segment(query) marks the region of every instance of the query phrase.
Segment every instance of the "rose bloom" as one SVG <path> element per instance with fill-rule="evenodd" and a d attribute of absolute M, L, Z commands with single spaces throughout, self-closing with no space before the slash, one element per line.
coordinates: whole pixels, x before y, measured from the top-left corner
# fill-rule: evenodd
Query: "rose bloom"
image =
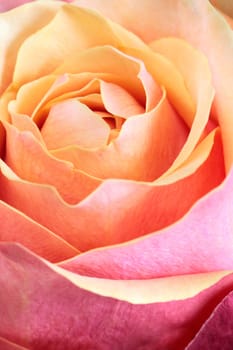
<path fill-rule="evenodd" d="M 0 79 L 0 153 L 0 350 L 83 349 L 96 350 L 141 349 L 178 350 L 233 349 L 233 204 L 233 67 L 232 2 L 199 0 L 120 0 L 80 0 L 67 3 L 58 1 L 4 1 L 0 2 Z"/>

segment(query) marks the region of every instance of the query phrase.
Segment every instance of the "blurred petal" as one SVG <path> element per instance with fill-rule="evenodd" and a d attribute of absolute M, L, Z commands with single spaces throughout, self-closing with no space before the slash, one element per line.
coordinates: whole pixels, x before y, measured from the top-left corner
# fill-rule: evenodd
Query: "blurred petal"
<path fill-rule="evenodd" d="M 7 241 L 21 243 L 26 247 L 39 255 L 44 258 L 52 262 L 59 262 L 70 257 L 72 257 L 78 254 L 78 250 L 73 247 L 64 240 L 17 210 L 11 207 L 4 202 L 0 201 L 0 223 L 1 227 L 0 236 L 0 242 Z"/>
<path fill-rule="evenodd" d="M 33 0 L 1 0 L 0 7 L 0 12 L 9 11 L 9 10 L 14 8 L 18 6 L 20 6 Z"/>
<path fill-rule="evenodd" d="M 228 15 L 233 18 L 233 2 L 228 0 L 211 0 L 211 3 L 218 8 L 224 13 Z"/>
<path fill-rule="evenodd" d="M 216 308 L 213 312 L 208 320 L 204 324 L 201 329 L 190 344 L 185 350 L 197 350 L 201 349 L 222 350 L 228 350 L 232 348 L 233 340 L 233 317 L 232 319 L 233 311 L 233 291 L 226 296 L 223 300 Z"/>
<path fill-rule="evenodd" d="M 29 350 L 29 348 L 26 348 L 11 342 L 6 339 L 5 339 L 1 337 L 0 338 L 0 346 L 1 350 Z"/>
<path fill-rule="evenodd" d="M 107 350 L 112 347 L 119 348 L 124 344 L 125 349 L 134 350 L 140 345 L 152 350 L 155 346 L 162 350 L 177 350 L 185 347 L 197 332 L 216 306 L 233 287 L 233 275 L 226 271 L 210 274 L 181 276 L 154 280 L 140 281 L 113 281 L 79 276 L 58 268 L 40 259 L 21 247 L 11 244 L 0 244 L 0 269 L 5 272 L 0 275 L 0 312 L 1 316 L 0 335 L 22 346 L 27 346 L 35 350 L 61 348 L 73 349 L 84 348 Z"/>

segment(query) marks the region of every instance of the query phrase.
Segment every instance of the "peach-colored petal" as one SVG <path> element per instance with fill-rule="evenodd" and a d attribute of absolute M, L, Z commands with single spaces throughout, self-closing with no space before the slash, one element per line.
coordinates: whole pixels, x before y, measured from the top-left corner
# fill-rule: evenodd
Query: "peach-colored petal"
<path fill-rule="evenodd" d="M 233 265 L 233 237 L 232 233 L 233 221 L 233 211 L 232 207 L 233 195 L 232 187 L 233 181 L 233 171 L 230 177 L 220 186 L 211 193 L 197 203 L 184 218 L 161 231 L 156 232 L 145 237 L 139 238 L 131 242 L 108 248 L 102 248 L 91 251 L 62 263 L 61 266 L 77 273 L 104 278 L 123 279 L 145 279 L 166 276 L 214 271 L 218 271 L 222 269 L 231 269 Z"/>
<path fill-rule="evenodd" d="M 38 350 L 45 349 L 51 350 L 58 347 L 69 349 L 74 348 L 85 348 L 106 350 L 113 347 L 122 348 L 122 343 L 130 350 L 136 349 L 140 345 L 153 350 L 155 346 L 162 350 L 176 350 L 183 349 L 192 339 L 217 305 L 232 290 L 233 284 L 232 273 L 225 271 L 209 274 L 191 275 L 142 281 L 115 281 L 84 277 L 71 273 L 46 262 L 19 246 L 11 244 L 0 244 L 0 267 L 3 272 L 0 276 L 0 307 L 2 318 L 0 326 L 0 336 L 4 337 L 17 344 Z"/>
<path fill-rule="evenodd" d="M 146 47 L 142 42 L 130 33 L 129 34 L 122 28 L 118 29 L 118 26 L 111 23 L 104 18 L 95 13 L 69 5 L 64 5 L 58 12 L 54 19 L 35 34 L 30 36 L 22 45 L 19 50 L 13 79 L 15 83 L 20 84 L 45 75 L 51 72 L 68 57 L 86 48 L 109 44 L 115 47 L 127 45 L 135 45 L 141 47 Z M 96 35 L 96 28 L 98 28 L 98 35 Z M 40 55 L 36 54 L 40 51 Z M 121 36 L 118 32 L 123 35 Z"/>
<path fill-rule="evenodd" d="M 69 203 L 76 203 L 84 198 L 95 189 L 97 188 L 101 181 L 75 169 L 71 163 L 58 160 L 50 155 L 43 145 L 40 144 L 35 138 L 31 132 L 27 131 L 20 131 L 10 124 L 5 123 L 6 133 L 6 154 L 5 159 L 7 163 L 18 176 L 25 180 L 43 184 L 49 184 L 55 187 L 62 197 Z"/>
<path fill-rule="evenodd" d="M 183 146 L 188 135 L 188 131 L 185 125 L 178 115 L 174 112 L 166 98 L 165 91 L 159 104 L 149 112 L 144 114 L 133 116 L 127 119 L 123 125 L 118 137 L 105 149 L 93 150 L 87 150 L 75 147 L 58 150 L 53 152 L 55 156 L 72 162 L 77 168 L 94 176 L 101 178 L 116 178 L 131 179 L 143 181 L 153 181 L 165 171 L 173 162 Z M 113 108 L 113 101 L 107 101 L 108 108 Z"/>
<path fill-rule="evenodd" d="M 39 128 L 37 126 L 29 116 L 23 114 L 15 113 L 15 101 L 11 101 L 9 104 L 9 109 L 11 117 L 11 124 L 15 126 L 18 130 L 22 132 L 25 131 L 30 132 L 41 144 L 45 145 L 43 138 L 41 135 Z"/>
<path fill-rule="evenodd" d="M 36 123 L 40 125 L 44 122 L 51 107 L 56 103 L 63 101 L 67 99 L 83 97 L 92 94 L 99 93 L 99 81 L 92 74 L 84 72 L 80 74 L 75 75 L 65 74 L 57 77 L 51 87 L 45 92 L 43 97 L 36 100 L 32 110 L 29 112 L 32 118 Z M 25 113 L 25 99 L 23 98 L 21 102 L 21 106 L 17 105 L 17 111 Z M 27 83 L 22 87 L 26 86 L 30 97 L 31 83 Z M 41 80 L 43 84 L 44 76 Z M 41 86 L 38 87 L 41 89 Z"/>
<path fill-rule="evenodd" d="M 131 56 L 122 52 L 119 50 L 111 46 L 101 46 L 92 48 L 76 53 L 70 57 L 54 71 L 55 74 L 60 75 L 65 74 L 67 71 L 71 74 L 76 74 L 85 72 L 94 73 L 98 79 L 99 74 L 112 74 L 112 80 L 107 79 L 107 82 L 118 83 L 135 97 L 142 105 L 145 104 L 146 95 L 144 86 L 148 85 L 140 72 L 144 69 L 142 61 L 138 60 Z M 106 80 L 104 77 L 103 80 Z"/>
<path fill-rule="evenodd" d="M 148 72 L 145 67 L 144 62 L 133 57 L 129 55 L 124 55 L 122 53 L 118 52 L 122 57 L 122 55 L 129 59 L 131 61 L 137 63 L 139 67 L 139 71 L 137 77 L 141 82 L 144 89 L 145 99 L 145 111 L 149 111 L 156 106 L 159 101 L 161 97 L 161 90 L 157 83 L 153 78 Z M 124 94 L 126 100 L 126 96 L 119 86 L 117 91 L 115 86 L 115 90 L 111 91 L 114 87 L 110 84 L 104 84 L 104 82 L 101 82 L 101 94 L 103 95 L 103 99 L 107 110 L 112 110 L 111 114 L 112 113 L 117 115 L 124 116 L 124 112 L 125 108 L 122 105 L 122 94 Z M 134 113 L 131 112 L 131 115 L 136 114 L 142 113 L 143 109 L 138 102 L 138 106 Z M 132 95 L 131 97 L 131 101 L 129 100 L 127 104 L 135 107 L 135 101 Z M 126 117 L 130 115 L 126 107 Z M 108 92 L 109 88 L 111 90 Z M 110 99 L 110 101 L 107 100 Z"/>
<path fill-rule="evenodd" d="M 10 101 L 15 100 L 16 96 L 16 92 L 15 89 L 12 89 L 11 86 L 1 95 L 0 102 L 0 120 L 3 120 L 10 121 L 10 115 L 8 110 L 8 106 Z"/>
<path fill-rule="evenodd" d="M 208 142 L 208 152 L 201 152 L 197 152 L 197 159 L 201 156 L 200 161 L 202 165 L 194 158 L 191 162 L 191 170 L 186 178 L 178 178 L 176 182 L 160 185 L 121 180 L 107 180 L 85 199 L 76 205 L 67 205 L 50 186 L 41 185 L 20 180 L 5 164 L 1 161 L 0 198 L 51 230 L 82 251 L 98 247 L 124 242 L 165 227 L 181 218 L 197 200 L 219 184 L 224 178 L 223 161 L 220 134 L 216 133 L 213 146 L 211 136 Z M 192 162 L 197 163 L 194 167 Z M 187 168 L 185 171 L 187 176 Z"/>
<path fill-rule="evenodd" d="M 55 75 L 49 75 L 44 77 L 34 80 L 33 81 L 28 83 L 21 86 L 17 92 L 15 104 L 15 107 L 17 112 L 22 114 L 26 114 L 30 116 L 32 116 L 34 110 L 37 106 L 45 97 L 45 96 L 48 92 L 48 91 L 52 90 L 56 82 L 57 78 Z"/>
<path fill-rule="evenodd" d="M 19 7 L 9 12 L 0 14 L 0 50 L 2 58 L 0 64 L 0 74 L 1 78 L 0 83 L 0 92 L 4 91 L 11 81 L 18 52 L 20 47 L 27 37 L 41 28 L 51 21 L 57 11 L 61 6 L 63 2 L 57 2 L 48 1 L 44 2 L 31 2 L 23 7 Z M 26 62 L 28 62 L 27 58 Z"/>
<path fill-rule="evenodd" d="M 146 69 L 156 82 L 161 86 L 165 88 L 168 96 L 171 103 L 182 117 L 189 127 L 191 127 L 192 121 L 195 114 L 195 105 L 193 99 L 190 94 L 185 85 L 184 80 L 181 74 L 173 63 L 165 57 L 159 54 L 152 51 L 139 50 L 134 48 L 130 48 L 122 48 L 122 51 L 128 54 L 136 57 L 140 59 L 145 65 Z"/>
<path fill-rule="evenodd" d="M 52 149 L 60 148 L 71 145 L 77 145 L 86 148 L 96 148 L 106 145 L 109 137 L 110 129 L 107 123 L 100 117 L 94 113 L 87 107 L 78 101 L 72 100 L 67 100 L 57 104 L 52 107 L 46 120 L 41 130 L 41 134 L 49 150 Z"/>
<path fill-rule="evenodd" d="M 139 114 L 142 114 L 145 110 L 137 101 L 137 100 L 121 87 L 115 84 L 101 81 L 101 95 L 103 99 L 104 105 L 107 111 L 114 115 L 123 117 L 124 118 Z"/>
<path fill-rule="evenodd" d="M 232 63 L 233 59 L 233 33 L 229 26 L 224 19 L 211 5 L 207 0 L 184 1 L 174 0 L 161 1 L 159 0 L 148 0 L 141 2 L 134 3 L 129 0 L 123 0 L 118 7 L 118 1 L 96 0 L 77 0 L 74 4 L 98 10 L 99 12 L 117 22 L 138 35 L 148 43 L 159 38 L 171 36 L 183 38 L 206 54 L 209 62 L 213 76 L 213 84 L 216 92 L 214 110 L 216 117 L 219 122 L 222 131 L 223 139 L 225 166 L 228 171 L 233 163 L 233 122 L 231 117 L 233 113 L 233 67 Z M 191 70 L 189 75 L 193 76 Z M 200 86 L 204 82 L 203 78 Z"/>
<path fill-rule="evenodd" d="M 190 92 L 192 97 L 196 104 L 196 113 L 192 122 L 189 136 L 182 150 L 168 171 L 168 174 L 181 165 L 194 149 L 202 134 L 207 124 L 211 108 L 214 92 L 211 83 L 211 77 L 209 69 L 208 62 L 202 54 L 201 54 L 182 40 L 173 38 L 171 39 L 162 39 L 153 43 L 151 45 L 154 50 L 171 60 L 182 74 L 186 85 Z M 186 67 L 187 60 L 190 64 Z M 182 51 L 182 55 L 178 54 Z M 190 74 L 190 70 L 192 70 L 192 74 Z"/>
<path fill-rule="evenodd" d="M 0 240 L 1 242 L 6 241 L 16 242 L 22 244 L 29 249 L 52 262 L 58 262 L 65 259 L 79 254 L 78 250 L 73 247 L 52 232 L 47 229 L 5 203 L 0 200 L 0 226 L 1 224 Z"/>

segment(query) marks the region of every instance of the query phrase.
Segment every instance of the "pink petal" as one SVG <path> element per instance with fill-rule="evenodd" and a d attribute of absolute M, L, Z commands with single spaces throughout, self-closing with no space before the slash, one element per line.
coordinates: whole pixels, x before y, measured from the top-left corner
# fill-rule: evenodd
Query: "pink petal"
<path fill-rule="evenodd" d="M 197 334 L 194 339 L 190 344 L 185 350 L 197 350 L 201 349 L 222 350 L 229 350 L 232 348 L 233 340 L 233 291 L 226 296 L 223 300 L 216 308 L 213 312 L 208 320 L 204 324 L 201 329 Z"/>
<path fill-rule="evenodd" d="M 183 349 L 192 339 L 217 305 L 233 288 L 233 275 L 226 272 L 209 275 L 184 276 L 144 281 L 115 281 L 92 279 L 73 274 L 64 273 L 65 271 L 47 263 L 20 247 L 12 244 L 1 244 L 0 255 L 1 274 L 0 279 L 0 312 L 1 316 L 0 335 L 21 346 L 32 348 L 36 350 L 62 348 L 69 350 L 82 348 L 89 349 L 107 350 L 111 348 L 122 348 L 122 343 L 127 350 L 133 350 L 141 346 L 153 350 L 155 346 L 161 350 L 176 350 Z"/>
<path fill-rule="evenodd" d="M 5 339 L 1 337 L 0 338 L 0 346 L 1 350 L 29 350 L 29 348 L 26 348 L 19 345 L 11 342 L 6 339 Z"/>
<path fill-rule="evenodd" d="M 233 199 L 233 170 L 231 174 L 224 183 L 211 193 L 198 202 L 181 220 L 163 230 L 154 233 L 125 244 L 108 248 L 101 248 L 86 253 L 62 263 L 61 266 L 75 272 L 86 275 L 117 279 L 143 279 L 174 275 L 204 272 L 215 271 L 223 269 L 231 269 L 233 265 L 233 237 L 232 233 L 233 219 L 233 211 L 231 206 Z"/>
<path fill-rule="evenodd" d="M 0 7 L 0 12 L 8 11 L 9 10 L 27 3 L 33 1 L 31 0 L 1 0 Z"/>

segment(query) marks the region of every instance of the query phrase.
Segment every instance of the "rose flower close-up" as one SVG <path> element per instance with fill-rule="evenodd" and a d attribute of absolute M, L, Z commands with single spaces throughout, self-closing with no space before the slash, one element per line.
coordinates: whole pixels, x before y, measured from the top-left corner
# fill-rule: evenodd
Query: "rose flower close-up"
<path fill-rule="evenodd" d="M 40 1 L 1 0 L 0 5 L 0 324 L 0 350 L 233 350 L 233 41 L 233 2 L 200 0 L 114 0 Z"/>

